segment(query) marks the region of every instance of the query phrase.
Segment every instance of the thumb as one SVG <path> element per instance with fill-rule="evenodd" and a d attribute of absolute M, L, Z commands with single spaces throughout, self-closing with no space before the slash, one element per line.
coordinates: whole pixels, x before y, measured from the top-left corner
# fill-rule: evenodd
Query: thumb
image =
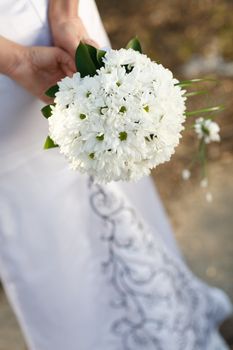
<path fill-rule="evenodd" d="M 72 36 L 68 36 L 65 49 L 66 49 L 68 53 L 69 53 L 71 57 L 75 57 L 75 55 L 77 48 L 80 43 L 80 41 L 81 41 L 79 36 L 74 36 L 74 35 Z"/>
<path fill-rule="evenodd" d="M 77 71 L 76 68 L 74 60 L 67 52 L 62 49 L 58 48 L 55 48 L 57 61 L 61 66 L 63 70 L 66 75 L 71 75 Z"/>

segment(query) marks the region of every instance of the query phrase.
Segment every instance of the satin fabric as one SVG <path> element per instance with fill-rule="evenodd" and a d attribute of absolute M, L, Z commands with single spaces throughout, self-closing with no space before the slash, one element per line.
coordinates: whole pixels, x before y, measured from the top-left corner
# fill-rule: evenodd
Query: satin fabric
<path fill-rule="evenodd" d="M 48 130 L 47 121 L 41 117 L 40 110 L 43 104 L 7 77 L 0 74 L 0 256 L 0 272 L 4 287 L 20 323 L 30 349 L 35 350 L 111 350 L 123 350 L 122 343 L 112 337 L 108 325 L 114 317 L 114 312 L 110 309 L 109 295 L 113 294 L 112 287 L 106 283 L 106 278 L 100 272 L 100 260 L 105 251 L 97 236 L 102 229 L 103 222 L 94 215 L 90 203 L 92 197 L 88 178 L 70 170 L 66 162 L 56 149 L 47 151 L 41 149 Z M 23 45 L 52 45 L 52 41 L 47 16 L 47 1 L 43 0 L 0 0 L 0 34 Z M 170 226 L 158 196 L 150 178 L 146 178 L 135 184 L 116 183 L 105 187 L 116 194 L 116 198 L 125 198 L 157 237 L 166 250 L 166 254 L 183 264 L 182 259 L 175 243 Z M 80 0 L 80 14 L 92 38 L 102 47 L 110 46 L 93 0 Z M 216 298 L 222 306 L 222 318 L 229 312 L 230 306 L 226 297 L 219 291 L 215 290 Z M 214 331 L 211 342 L 222 342 Z M 166 345 L 166 350 L 180 349 L 171 343 Z M 125 232 L 131 232 L 129 223 L 123 226 Z M 151 345 L 144 349 L 158 349 Z M 220 349 L 226 349 L 223 343 Z"/>

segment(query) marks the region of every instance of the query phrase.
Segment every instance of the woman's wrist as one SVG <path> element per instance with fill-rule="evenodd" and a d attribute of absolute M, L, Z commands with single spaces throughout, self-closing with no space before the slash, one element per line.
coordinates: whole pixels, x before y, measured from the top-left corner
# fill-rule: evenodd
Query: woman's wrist
<path fill-rule="evenodd" d="M 52 27 L 54 23 L 55 24 L 67 21 L 69 19 L 77 17 L 78 13 L 78 5 L 79 1 L 77 0 L 50 0 L 49 5 L 49 20 Z"/>
<path fill-rule="evenodd" d="M 0 73 L 8 76 L 14 79 L 14 75 L 17 70 L 18 66 L 20 65 L 23 60 L 24 54 L 25 49 L 24 46 L 20 45 L 5 38 L 0 36 Z"/>

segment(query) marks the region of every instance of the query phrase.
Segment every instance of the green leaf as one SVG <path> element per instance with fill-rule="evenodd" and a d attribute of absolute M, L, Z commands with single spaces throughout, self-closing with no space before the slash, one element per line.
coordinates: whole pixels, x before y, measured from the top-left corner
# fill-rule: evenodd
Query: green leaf
<path fill-rule="evenodd" d="M 96 68 L 95 64 L 92 59 L 91 54 L 93 54 L 93 50 L 92 50 L 90 45 L 86 45 L 82 43 L 80 43 L 76 51 L 75 57 L 75 61 L 77 69 L 80 73 L 81 77 L 84 77 L 90 75 L 90 76 L 94 76 L 96 73 Z M 91 51 L 92 53 L 89 52 Z"/>
<path fill-rule="evenodd" d="M 127 45 L 126 48 L 127 49 L 131 48 L 132 49 L 141 53 L 142 53 L 142 48 L 140 43 L 137 37 L 136 37 L 132 39 L 131 39 Z"/>
<path fill-rule="evenodd" d="M 55 104 L 51 104 L 51 105 L 44 106 L 41 110 L 42 113 L 44 117 L 48 119 L 52 114 L 52 111 L 51 106 L 55 106 Z"/>
<path fill-rule="evenodd" d="M 86 46 L 89 52 L 91 58 L 94 64 L 96 69 L 99 69 L 99 63 L 97 59 L 97 49 L 93 46 L 86 44 Z"/>
<path fill-rule="evenodd" d="M 90 45 L 88 45 L 86 44 L 87 47 L 92 60 L 95 65 L 96 69 L 97 69 L 101 68 L 104 64 L 102 60 L 106 53 L 106 51 L 100 50 Z"/>
<path fill-rule="evenodd" d="M 52 139 L 48 136 L 46 139 L 45 143 L 44 144 L 44 149 L 48 149 L 58 147 L 58 145 L 56 145 Z"/>
<path fill-rule="evenodd" d="M 58 85 L 55 85 L 51 87 L 45 92 L 45 95 L 50 96 L 48 97 L 54 98 L 56 93 L 60 90 L 59 89 Z"/>
<path fill-rule="evenodd" d="M 186 116 L 190 116 L 203 113 L 213 112 L 220 111 L 224 109 L 224 106 L 220 105 L 219 106 L 209 107 L 193 111 L 189 112 L 186 112 L 185 114 Z"/>
<path fill-rule="evenodd" d="M 183 95 L 186 97 L 190 97 L 200 95 L 206 94 L 209 92 L 205 90 L 199 90 L 201 91 L 197 91 L 189 92 Z"/>
<path fill-rule="evenodd" d="M 97 56 L 97 60 L 98 62 L 100 67 L 104 66 L 104 64 L 103 59 L 106 54 L 106 51 L 97 49 L 97 54 L 96 58 Z"/>
<path fill-rule="evenodd" d="M 194 79 L 181 81 L 175 84 L 175 86 L 186 87 L 190 86 L 196 83 L 202 82 L 213 81 L 211 82 L 216 82 L 216 79 L 208 78 L 196 78 L 198 79 Z"/>
<path fill-rule="evenodd" d="M 102 60 L 106 53 L 106 51 L 100 50 L 90 45 L 86 44 L 86 46 L 89 52 L 91 58 L 96 68 L 97 69 L 101 68 L 104 64 Z"/>

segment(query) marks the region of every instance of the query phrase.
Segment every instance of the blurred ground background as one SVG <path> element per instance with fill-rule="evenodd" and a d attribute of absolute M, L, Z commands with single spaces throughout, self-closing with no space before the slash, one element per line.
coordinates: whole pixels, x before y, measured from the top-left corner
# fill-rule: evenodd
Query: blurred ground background
<path fill-rule="evenodd" d="M 191 179 L 185 183 L 181 178 L 181 170 L 188 165 L 190 156 L 196 149 L 196 140 L 189 133 L 183 140 L 171 162 L 160 166 L 153 175 L 174 227 L 177 239 L 189 266 L 197 275 L 211 284 L 224 289 L 233 300 L 233 184 L 232 180 L 233 168 L 233 117 L 233 0 L 97 0 L 98 5 L 114 48 L 123 47 L 131 37 L 138 35 L 143 45 L 144 52 L 172 70 L 178 79 L 187 79 L 206 76 L 218 79 L 218 83 L 205 85 L 210 91 L 210 95 L 192 98 L 187 106 L 189 110 L 203 106 L 219 104 L 224 104 L 226 109 L 218 118 L 221 128 L 222 143 L 210 145 L 208 171 L 210 182 L 209 188 L 213 195 L 214 201 L 210 204 L 205 201 L 205 193 L 199 184 L 200 180 L 198 171 L 194 170 Z M 23 342 L 19 329 L 5 298 L 4 294 L 0 292 L 0 350 L 24 350 Z M 222 334 L 233 350 L 233 318 L 224 323 L 221 329 Z"/>

